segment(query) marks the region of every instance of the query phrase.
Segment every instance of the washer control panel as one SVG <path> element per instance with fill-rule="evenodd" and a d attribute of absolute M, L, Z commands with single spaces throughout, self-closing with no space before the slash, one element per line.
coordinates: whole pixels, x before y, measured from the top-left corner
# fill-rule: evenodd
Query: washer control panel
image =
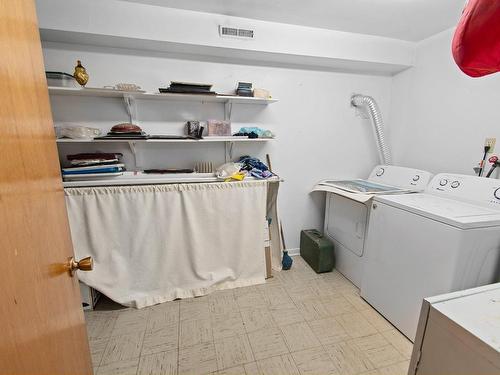
<path fill-rule="evenodd" d="M 402 167 L 390 165 L 378 165 L 372 171 L 368 179 L 369 181 L 377 183 L 415 191 L 423 191 L 426 187 L 432 177 L 432 174 L 428 172 L 411 168 Z"/>
<path fill-rule="evenodd" d="M 491 178 L 488 178 L 466 175 L 441 173 L 435 176 L 431 181 L 425 191 L 426 192 L 455 199 L 500 209 L 500 180 Z"/>
<path fill-rule="evenodd" d="M 496 189 L 495 189 L 494 193 L 494 197 L 500 201 L 500 187 Z"/>

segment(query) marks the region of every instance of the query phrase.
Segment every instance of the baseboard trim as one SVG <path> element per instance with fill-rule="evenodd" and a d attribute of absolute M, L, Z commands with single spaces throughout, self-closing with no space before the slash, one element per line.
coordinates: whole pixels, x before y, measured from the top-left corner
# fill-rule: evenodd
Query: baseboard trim
<path fill-rule="evenodd" d="M 287 252 L 288 250 L 288 254 L 293 257 L 294 256 L 300 255 L 300 248 L 293 248 L 291 249 L 286 249 Z"/>

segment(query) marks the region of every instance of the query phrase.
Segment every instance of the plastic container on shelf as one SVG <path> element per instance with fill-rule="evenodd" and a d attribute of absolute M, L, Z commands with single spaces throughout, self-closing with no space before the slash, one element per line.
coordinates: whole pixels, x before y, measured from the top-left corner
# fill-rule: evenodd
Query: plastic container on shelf
<path fill-rule="evenodd" d="M 90 140 L 101 135 L 102 133 L 100 129 L 73 124 L 67 124 L 63 123 L 56 126 L 55 130 L 57 138 L 62 138 L 79 139 Z"/>
<path fill-rule="evenodd" d="M 46 75 L 48 86 L 57 87 L 62 87 L 79 88 L 81 87 L 72 75 L 62 72 L 56 72 L 46 71 Z"/>

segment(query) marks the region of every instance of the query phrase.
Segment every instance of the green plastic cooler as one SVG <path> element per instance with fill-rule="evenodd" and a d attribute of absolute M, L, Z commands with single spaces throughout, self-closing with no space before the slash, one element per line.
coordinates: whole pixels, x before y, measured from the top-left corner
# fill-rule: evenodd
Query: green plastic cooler
<path fill-rule="evenodd" d="M 302 230 L 300 240 L 300 255 L 310 266 L 315 272 L 320 273 L 332 271 L 335 262 L 334 257 L 334 246 L 331 241 L 324 237 L 322 233 L 314 229 Z"/>

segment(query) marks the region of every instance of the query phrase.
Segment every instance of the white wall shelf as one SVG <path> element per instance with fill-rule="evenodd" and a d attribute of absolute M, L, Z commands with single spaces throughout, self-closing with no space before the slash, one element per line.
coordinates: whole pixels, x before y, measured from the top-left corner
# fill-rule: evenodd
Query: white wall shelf
<path fill-rule="evenodd" d="M 249 138 L 227 137 L 208 137 L 201 139 L 197 140 L 193 139 L 123 139 L 125 140 L 117 139 L 71 139 L 63 138 L 55 140 L 58 143 L 136 143 L 134 144 L 143 143 L 203 143 L 226 142 L 230 143 L 235 142 L 264 142 L 273 141 L 275 138 L 255 138 L 253 139 Z"/>
<path fill-rule="evenodd" d="M 199 140 L 189 139 L 139 139 L 135 140 L 107 139 L 102 140 L 86 139 L 68 139 L 64 138 L 55 140 L 58 144 L 64 144 L 99 143 L 115 143 L 128 144 L 134 158 L 134 163 L 137 168 L 137 150 L 136 146 L 139 144 L 164 143 L 183 143 L 187 144 L 208 143 L 225 143 L 225 161 L 227 162 L 233 157 L 232 146 L 235 142 L 240 143 L 253 143 L 274 141 L 274 138 L 256 138 L 252 139 L 248 138 L 230 137 L 207 137 Z"/>
<path fill-rule="evenodd" d="M 253 143 L 274 141 L 274 138 L 256 138 L 252 139 L 250 138 L 228 137 L 207 137 L 199 140 L 189 139 L 139 139 L 133 140 L 129 139 L 125 140 L 117 139 L 105 139 L 101 140 L 87 139 L 69 139 L 65 138 L 57 139 L 56 142 L 60 144 L 103 143 L 115 143 L 128 144 L 134 158 L 134 163 L 137 168 L 137 150 L 136 146 L 139 144 L 164 143 L 183 143 L 187 144 L 208 143 L 225 143 L 225 161 L 227 162 L 233 157 L 232 146 L 235 142 L 240 143 Z"/>
<path fill-rule="evenodd" d="M 131 123 L 137 123 L 137 109 L 136 100 L 151 100 L 174 101 L 186 101 L 202 103 L 219 103 L 224 104 L 224 120 L 231 120 L 232 104 L 242 104 L 265 105 L 277 102 L 277 99 L 268 99 L 252 97 L 247 97 L 224 95 L 179 94 L 173 93 L 165 93 L 135 92 L 101 88 L 83 88 L 61 87 L 49 87 L 49 95 L 70 96 L 103 97 L 114 98 L 121 98 L 124 102 L 125 108 Z"/>
<path fill-rule="evenodd" d="M 135 99 L 145 100 L 190 101 L 205 103 L 206 102 L 244 104 L 265 105 L 277 102 L 277 99 L 267 99 L 252 97 L 217 95 L 186 94 L 166 93 L 134 92 L 100 88 L 79 88 L 57 87 L 49 87 L 49 94 L 54 95 L 79 96 L 104 97 L 109 97 L 120 98 L 131 97 Z"/>
<path fill-rule="evenodd" d="M 174 174 L 146 174 L 139 172 L 135 173 L 125 172 L 124 175 L 112 178 L 104 179 L 84 180 L 64 181 L 62 186 L 66 188 L 75 187 L 86 187 L 109 186 L 139 185 L 150 184 L 163 184 L 186 183 L 200 183 L 221 182 L 222 180 L 217 178 L 214 174 L 204 173 L 200 173 L 182 174 L 178 175 Z M 257 181 L 278 182 L 282 181 L 279 177 L 275 176 L 264 180 L 259 180 L 254 177 L 246 177 L 243 181 Z"/>

